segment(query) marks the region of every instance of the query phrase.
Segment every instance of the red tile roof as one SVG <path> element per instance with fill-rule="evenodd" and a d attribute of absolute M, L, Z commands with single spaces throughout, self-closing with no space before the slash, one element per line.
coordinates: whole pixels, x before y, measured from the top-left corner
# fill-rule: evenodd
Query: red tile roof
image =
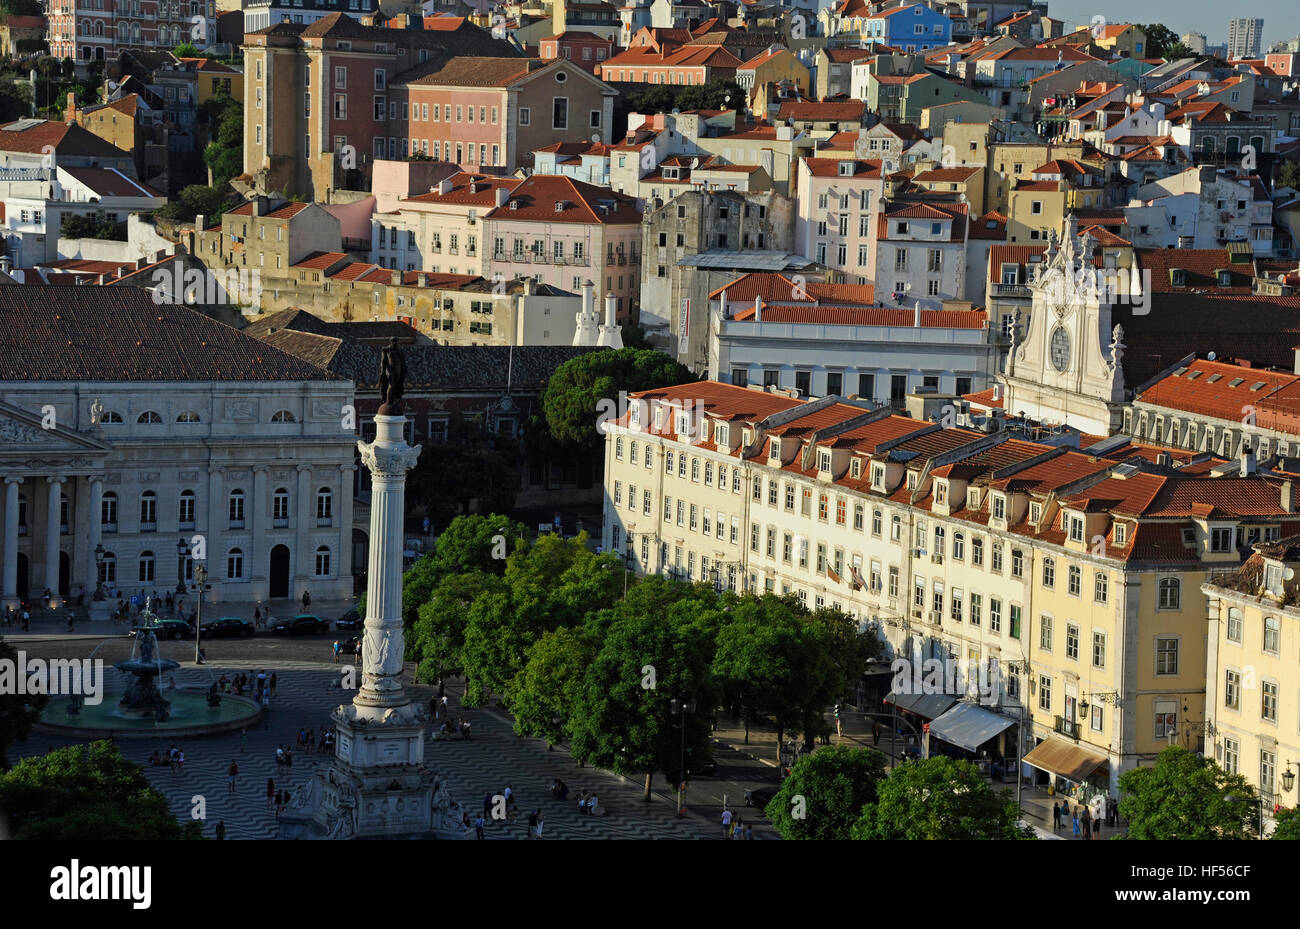
<path fill-rule="evenodd" d="M 751 302 L 761 296 L 765 304 L 802 303 L 814 303 L 831 304 L 841 307 L 872 307 L 874 303 L 874 287 L 870 285 L 832 284 L 813 281 L 803 281 L 802 286 L 803 297 L 797 297 L 796 292 L 800 289 L 792 278 L 780 273 L 768 272 L 754 272 L 742 276 L 715 290 L 710 295 L 710 299 L 719 299 L 723 292 L 727 292 L 728 304 Z"/>
<path fill-rule="evenodd" d="M 1233 264 L 1226 248 L 1206 249 L 1179 248 L 1175 249 L 1142 248 L 1134 250 L 1141 269 L 1150 271 L 1151 288 L 1154 293 L 1168 293 L 1207 290 L 1217 293 L 1250 294 L 1253 289 L 1253 267 L 1249 264 Z M 1230 271 L 1231 287 L 1219 287 L 1217 276 L 1219 270 Z M 1176 269 L 1184 271 L 1185 284 L 1176 288 L 1172 283 L 1172 271 Z"/>
<path fill-rule="evenodd" d="M 866 110 L 866 103 L 862 101 L 822 102 L 801 100 L 782 102 L 777 117 L 781 122 L 790 119 L 797 121 L 840 122 L 862 121 Z"/>
<path fill-rule="evenodd" d="M 882 162 L 879 160 L 858 160 L 809 157 L 805 157 L 801 160 L 812 176 L 827 177 L 847 176 L 840 174 L 840 163 L 851 160 L 854 166 L 853 175 L 846 175 L 857 178 L 881 178 Z"/>
<path fill-rule="evenodd" d="M 566 176 L 551 176 L 534 174 L 514 187 L 506 204 L 493 210 L 488 216 L 493 219 L 504 221 L 537 221 L 549 223 L 572 223 L 614 225 L 640 224 L 642 214 L 635 199 L 608 189 L 580 182 Z M 607 212 L 600 207 L 602 203 L 610 204 L 613 208 Z M 562 211 L 556 211 L 557 202 L 565 205 Z"/>
<path fill-rule="evenodd" d="M 434 191 L 403 198 L 402 202 L 432 203 L 495 207 L 496 203 L 496 190 L 503 188 L 510 192 L 523 182 L 517 178 L 478 174 L 470 172 L 460 172 L 447 178 L 451 185 L 445 194 Z"/>
<path fill-rule="evenodd" d="M 762 322 L 806 324 L 890 327 L 914 327 L 914 310 L 885 308 L 852 308 L 828 306 L 807 307 L 789 306 L 763 306 Z M 921 312 L 921 327 L 929 329 L 955 329 L 978 330 L 985 328 L 988 316 L 982 311 L 923 310 Z M 733 315 L 736 321 L 753 321 L 755 314 L 754 306 L 749 306 Z"/>

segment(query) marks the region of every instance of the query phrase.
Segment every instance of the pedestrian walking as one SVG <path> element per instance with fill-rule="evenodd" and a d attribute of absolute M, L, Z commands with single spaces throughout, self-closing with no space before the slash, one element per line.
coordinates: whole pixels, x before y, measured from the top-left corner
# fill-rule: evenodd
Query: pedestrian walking
<path fill-rule="evenodd" d="M 276 748 L 275 757 L 278 775 L 283 775 L 285 764 L 285 754 L 284 747 L 281 745 Z"/>
<path fill-rule="evenodd" d="M 527 838 L 534 839 L 537 825 L 537 815 L 538 811 L 535 810 L 529 814 L 527 822 Z"/>
<path fill-rule="evenodd" d="M 476 835 L 476 839 L 481 840 L 485 839 L 485 828 L 486 822 L 485 818 L 481 814 L 474 822 L 475 831 Z"/>
<path fill-rule="evenodd" d="M 493 795 L 489 792 L 485 794 L 483 802 L 483 816 L 486 817 L 491 815 Z"/>
<path fill-rule="evenodd" d="M 1054 831 L 1058 830 L 1061 824 L 1061 808 L 1059 802 L 1054 802 L 1052 811 L 1053 823 L 1053 829 Z"/>
<path fill-rule="evenodd" d="M 255 629 L 261 627 L 262 623 L 262 616 L 260 607 L 255 607 L 254 618 L 254 625 Z"/>
<path fill-rule="evenodd" d="M 268 681 L 270 694 L 273 696 L 275 692 L 277 684 L 277 674 L 273 671 L 270 676 Z"/>
<path fill-rule="evenodd" d="M 236 781 L 239 771 L 236 759 L 232 759 L 230 764 L 228 773 L 229 779 L 229 793 L 236 793 Z"/>
<path fill-rule="evenodd" d="M 283 791 L 277 790 L 274 797 L 275 813 L 278 818 L 284 803 L 284 798 Z"/>
<path fill-rule="evenodd" d="M 879 720 L 876 720 L 873 724 L 873 746 L 878 745 L 882 730 Z"/>
<path fill-rule="evenodd" d="M 1094 838 L 1101 839 L 1102 819 L 1100 811 L 1094 811 L 1093 820 L 1093 828 Z"/>
<path fill-rule="evenodd" d="M 291 776 L 292 754 L 292 750 L 286 748 L 284 756 L 285 777 Z"/>
<path fill-rule="evenodd" d="M 182 775 L 184 774 L 185 755 L 183 749 L 178 751 L 177 758 L 177 765 L 178 773 Z"/>
<path fill-rule="evenodd" d="M 834 717 L 836 725 L 836 732 L 837 736 L 842 737 L 842 725 L 840 704 L 836 703 L 834 707 Z"/>
<path fill-rule="evenodd" d="M 341 652 L 341 646 L 339 641 L 335 640 L 332 646 L 334 663 L 338 663 Z"/>
<path fill-rule="evenodd" d="M 266 790 L 267 808 L 271 810 L 276 791 L 274 779 L 268 777 Z"/>
<path fill-rule="evenodd" d="M 751 824 L 747 823 L 746 822 L 744 830 L 744 840 L 753 840 L 753 828 Z"/>
<path fill-rule="evenodd" d="M 535 838 L 541 839 L 543 834 L 544 818 L 544 813 L 539 809 L 537 813 L 536 831 Z"/>
<path fill-rule="evenodd" d="M 1072 831 L 1075 838 L 1079 838 L 1080 834 L 1080 826 L 1078 812 L 1076 810 L 1072 812 Z"/>
<path fill-rule="evenodd" d="M 226 828 L 223 821 L 219 821 L 214 828 L 215 839 L 219 841 L 224 840 L 226 831 Z"/>
<path fill-rule="evenodd" d="M 308 591 L 304 590 L 302 597 L 302 604 L 304 611 L 308 608 L 310 604 L 310 595 Z"/>
<path fill-rule="evenodd" d="M 1083 836 L 1086 840 L 1091 838 L 1091 814 L 1087 807 L 1083 807 L 1080 816 Z"/>
<path fill-rule="evenodd" d="M 721 817 L 722 830 L 724 839 L 729 839 L 731 834 L 733 815 L 730 809 L 724 807 Z"/>

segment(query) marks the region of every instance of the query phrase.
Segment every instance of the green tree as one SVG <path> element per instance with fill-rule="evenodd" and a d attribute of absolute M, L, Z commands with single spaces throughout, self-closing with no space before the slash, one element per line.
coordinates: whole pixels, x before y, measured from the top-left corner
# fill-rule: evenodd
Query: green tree
<path fill-rule="evenodd" d="M 105 211 L 98 210 L 90 214 L 63 214 L 60 226 L 60 236 L 64 238 L 91 238 L 95 239 L 125 241 L 127 237 L 126 223 L 111 221 Z"/>
<path fill-rule="evenodd" d="M 587 547 L 587 537 L 583 534 L 569 541 L 553 535 L 542 535 L 530 546 L 520 546 L 509 557 L 504 577 L 504 590 L 475 598 L 468 611 L 463 654 L 467 682 L 464 700 L 471 705 L 483 704 L 490 693 L 501 694 L 508 704 L 507 686 L 526 665 L 526 651 L 543 633 L 564 625 L 578 625 L 589 610 L 598 610 L 614 604 L 620 589 L 617 578 L 621 576 L 619 559 L 613 554 L 594 555 Z"/>
<path fill-rule="evenodd" d="M 0 0 L 0 12 L 7 22 L 8 16 L 19 15 L 43 16 L 45 11 L 39 0 Z"/>
<path fill-rule="evenodd" d="M 14 692 L 14 687 L 0 688 L 0 769 L 8 766 L 7 753 L 10 746 L 17 742 L 25 741 L 48 701 L 45 695 L 21 695 Z M 0 637 L 0 661 L 18 670 L 18 652 Z M 5 808 L 0 803 L 0 810 Z"/>
<path fill-rule="evenodd" d="M 244 117 L 242 104 L 223 92 L 215 95 L 199 107 L 200 125 L 205 129 L 210 140 L 203 153 L 203 159 L 208 168 L 211 187 L 223 188 L 231 179 L 243 174 L 243 141 Z"/>
<path fill-rule="evenodd" d="M 683 734 L 671 701 L 684 697 L 695 700 L 695 713 L 685 715 L 685 743 L 687 756 L 697 759 L 709 758 L 712 713 L 719 695 L 710 670 L 720 612 L 716 596 L 687 587 L 667 609 L 652 610 L 666 598 L 660 584 L 644 583 L 631 590 L 627 599 L 588 625 L 588 630 L 603 629 L 602 644 L 588 669 L 570 726 L 572 755 L 581 761 L 610 768 L 624 776 L 645 776 L 645 799 L 649 801 L 654 772 L 664 772 L 672 781 L 680 774 Z"/>
<path fill-rule="evenodd" d="M 666 354 L 652 350 L 626 348 L 588 353 L 561 364 L 551 376 L 541 398 L 547 426 L 554 440 L 562 446 L 596 453 L 603 445 L 603 438 L 597 428 L 598 415 L 605 413 L 612 417 L 619 414 L 620 391 L 629 393 L 694 381 L 695 377 L 689 370 Z"/>
<path fill-rule="evenodd" d="M 728 702 L 773 718 L 777 731 L 776 760 L 780 764 L 780 749 L 787 731 L 801 730 L 810 736 L 823 735 L 829 731 L 824 720 L 824 709 L 842 694 L 842 679 L 831 652 L 832 637 L 825 626 L 813 622 L 809 614 L 792 596 L 779 597 L 767 593 L 760 597 L 743 597 L 730 612 L 730 621 L 719 631 L 713 669 Z"/>
<path fill-rule="evenodd" d="M 7 816 L 14 839 L 78 840 L 169 839 L 197 838 L 202 834 L 200 821 L 180 825 L 170 811 L 166 798 L 149 784 L 140 767 L 122 758 L 114 744 L 99 740 L 85 745 L 74 745 L 24 760 L 0 776 L 0 808 Z"/>
<path fill-rule="evenodd" d="M 200 57 L 200 52 L 196 46 L 189 42 L 185 42 L 176 46 L 173 50 L 173 54 L 178 58 L 195 58 Z"/>
<path fill-rule="evenodd" d="M 1282 163 L 1279 175 L 1279 185 L 1285 187 L 1289 187 L 1300 190 L 1300 160 L 1290 160 Z"/>
<path fill-rule="evenodd" d="M 1136 26 L 1146 35 L 1146 44 L 1141 57 L 1146 58 L 1168 58 L 1166 51 L 1180 41 L 1177 33 L 1162 24 L 1153 23 Z"/>
<path fill-rule="evenodd" d="M 1210 758 L 1204 758 L 1179 746 L 1172 746 L 1160 752 L 1153 766 L 1131 769 L 1120 776 L 1120 812 L 1129 823 L 1128 839 L 1248 839 L 1258 834 L 1260 810 L 1256 792 L 1241 774 L 1229 774 Z"/>
<path fill-rule="evenodd" d="M 418 602 L 415 608 L 416 614 L 408 644 L 408 656 L 418 662 L 417 679 L 425 683 L 434 683 L 446 677 L 463 673 L 465 664 L 464 649 L 469 610 L 479 596 L 504 590 L 504 581 L 495 574 L 476 570 L 444 577 L 430 589 L 427 600 Z M 433 565 L 433 556 L 425 556 L 416 565 Z M 404 611 L 410 602 L 404 590 Z"/>
<path fill-rule="evenodd" d="M 1295 840 L 1300 839 L 1300 811 L 1294 808 L 1285 808 L 1276 813 L 1276 828 L 1269 838 L 1275 840 Z"/>
<path fill-rule="evenodd" d="M 885 776 L 885 755 L 873 749 L 842 746 L 827 746 L 798 760 L 776 795 L 765 809 L 765 813 L 782 838 L 788 840 L 841 840 L 849 837 L 850 831 L 861 815 L 864 806 L 876 801 L 878 784 Z"/>
<path fill-rule="evenodd" d="M 526 536 L 526 529 L 522 524 L 497 513 L 485 515 L 471 515 L 456 517 L 437 538 L 432 567 L 437 577 L 476 570 L 500 575 L 504 574 L 509 554 Z"/>
<path fill-rule="evenodd" d="M 1161 57 L 1169 61 L 1176 61 L 1185 58 L 1194 57 L 1194 54 L 1190 48 L 1181 41 L 1177 41 L 1166 49 Z"/>
<path fill-rule="evenodd" d="M 587 640 L 581 631 L 562 626 L 544 633 L 526 652 L 527 662 L 511 683 L 507 693 L 514 719 L 515 733 L 545 738 L 550 746 L 564 741 L 568 736 L 568 729 L 577 707 L 586 673 L 596 653 L 594 645 Z"/>
<path fill-rule="evenodd" d="M 824 630 L 829 639 L 830 657 L 836 675 L 835 698 L 854 693 L 857 684 L 872 662 L 883 653 L 883 643 L 874 633 L 860 631 L 857 620 L 835 608 L 824 608 L 813 612 L 811 621 Z"/>
<path fill-rule="evenodd" d="M 459 515 L 468 513 L 475 504 L 480 511 L 493 512 L 513 509 L 520 490 L 522 479 L 522 450 L 519 442 L 507 435 L 491 433 L 457 414 L 449 420 L 446 440 L 426 442 L 415 467 L 408 477 L 408 502 L 421 506 L 434 523 L 443 523 Z"/>
<path fill-rule="evenodd" d="M 865 805 L 851 831 L 851 838 L 862 840 L 938 840 L 1027 839 L 1034 837 L 1032 831 L 1017 824 L 1019 817 L 1017 806 L 1008 791 L 994 792 L 972 762 L 936 756 L 896 766 L 879 785 L 877 801 Z"/>

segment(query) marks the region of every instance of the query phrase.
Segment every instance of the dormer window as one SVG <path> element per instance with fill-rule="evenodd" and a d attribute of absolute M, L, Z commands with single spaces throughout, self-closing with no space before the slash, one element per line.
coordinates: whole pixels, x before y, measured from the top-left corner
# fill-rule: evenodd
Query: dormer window
<path fill-rule="evenodd" d="M 770 461 L 779 462 L 781 459 L 781 444 L 779 439 L 772 439 L 770 444 L 769 459 Z"/>
<path fill-rule="evenodd" d="M 850 470 L 852 479 L 860 479 L 861 475 L 861 460 L 855 457 L 851 462 L 851 466 Z"/>
<path fill-rule="evenodd" d="M 1233 531 L 1232 527 L 1217 527 L 1210 530 L 1210 551 L 1213 553 L 1224 553 L 1232 551 Z"/>
<path fill-rule="evenodd" d="M 1226 270 L 1221 270 L 1217 272 L 1217 284 L 1221 287 L 1231 287 L 1231 272 Z"/>
<path fill-rule="evenodd" d="M 943 505 L 947 504 L 948 486 L 946 481 L 936 481 L 934 489 L 935 503 Z"/>
<path fill-rule="evenodd" d="M 992 497 L 992 518 L 1000 520 L 1004 520 L 1006 515 L 1006 500 L 1004 495 L 999 494 Z"/>
<path fill-rule="evenodd" d="M 981 493 L 978 488 L 969 488 L 967 492 L 968 504 L 971 509 L 976 509 L 980 506 Z"/>
<path fill-rule="evenodd" d="M 729 438 L 729 428 L 727 424 L 720 423 L 715 426 L 716 443 L 720 446 L 727 446 Z"/>
<path fill-rule="evenodd" d="M 914 490 L 917 485 L 917 475 L 915 471 L 908 471 L 906 482 L 906 486 L 908 490 Z"/>
<path fill-rule="evenodd" d="M 629 412 L 629 425 L 635 428 L 640 426 L 640 403 L 635 403 L 635 402 L 630 405 Z"/>
<path fill-rule="evenodd" d="M 879 464 L 873 464 L 871 472 L 871 486 L 873 490 L 881 491 L 885 491 L 885 469 L 883 465 Z"/>
<path fill-rule="evenodd" d="M 1068 539 L 1072 542 L 1082 542 L 1084 539 L 1084 521 L 1081 517 L 1071 515 L 1068 519 Z"/>
<path fill-rule="evenodd" d="M 838 176 L 852 176 L 854 173 L 854 163 L 851 161 L 840 161 L 838 164 Z"/>
<path fill-rule="evenodd" d="M 654 428 L 657 430 L 663 430 L 663 423 L 664 409 L 661 403 L 656 403 L 654 413 Z"/>
<path fill-rule="evenodd" d="M 1182 287 L 1186 286 L 1186 272 L 1182 269 L 1172 269 L 1170 273 L 1171 275 L 1171 285 L 1174 287 Z"/>
<path fill-rule="evenodd" d="M 664 179 L 672 179 L 674 180 L 679 179 L 679 168 L 675 167 L 663 167 L 663 175 Z"/>
<path fill-rule="evenodd" d="M 1031 522 L 1036 524 L 1041 518 L 1041 514 L 1042 508 L 1040 503 L 1031 503 L 1029 509 L 1029 518 Z"/>
<path fill-rule="evenodd" d="M 1119 546 L 1123 546 L 1127 544 L 1127 540 L 1128 528 L 1127 524 L 1121 523 L 1115 523 L 1113 535 L 1115 544 Z"/>
<path fill-rule="evenodd" d="M 679 435 L 690 433 L 690 417 L 689 413 L 683 412 L 678 412 L 676 420 L 676 430 Z"/>
<path fill-rule="evenodd" d="M 819 472 L 831 472 L 832 455 L 830 451 L 826 450 L 819 450 L 818 455 L 818 468 Z"/>
<path fill-rule="evenodd" d="M 1195 529 L 1188 527 L 1186 527 L 1181 530 L 1182 543 L 1187 546 L 1194 546 L 1196 543 Z"/>

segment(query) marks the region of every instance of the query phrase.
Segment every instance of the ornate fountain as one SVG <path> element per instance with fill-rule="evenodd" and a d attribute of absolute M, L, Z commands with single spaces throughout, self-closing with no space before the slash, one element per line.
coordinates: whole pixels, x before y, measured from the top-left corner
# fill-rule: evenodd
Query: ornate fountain
<path fill-rule="evenodd" d="M 119 713 L 124 716 L 140 718 L 151 717 L 159 722 L 166 722 L 170 716 L 170 701 L 164 698 L 158 686 L 157 679 L 160 675 L 181 667 L 177 661 L 162 658 L 158 653 L 156 631 L 159 627 L 150 603 L 141 614 L 141 621 L 135 628 L 135 642 L 130 659 L 115 663 L 114 667 L 131 675 L 133 679 L 119 702 Z"/>

